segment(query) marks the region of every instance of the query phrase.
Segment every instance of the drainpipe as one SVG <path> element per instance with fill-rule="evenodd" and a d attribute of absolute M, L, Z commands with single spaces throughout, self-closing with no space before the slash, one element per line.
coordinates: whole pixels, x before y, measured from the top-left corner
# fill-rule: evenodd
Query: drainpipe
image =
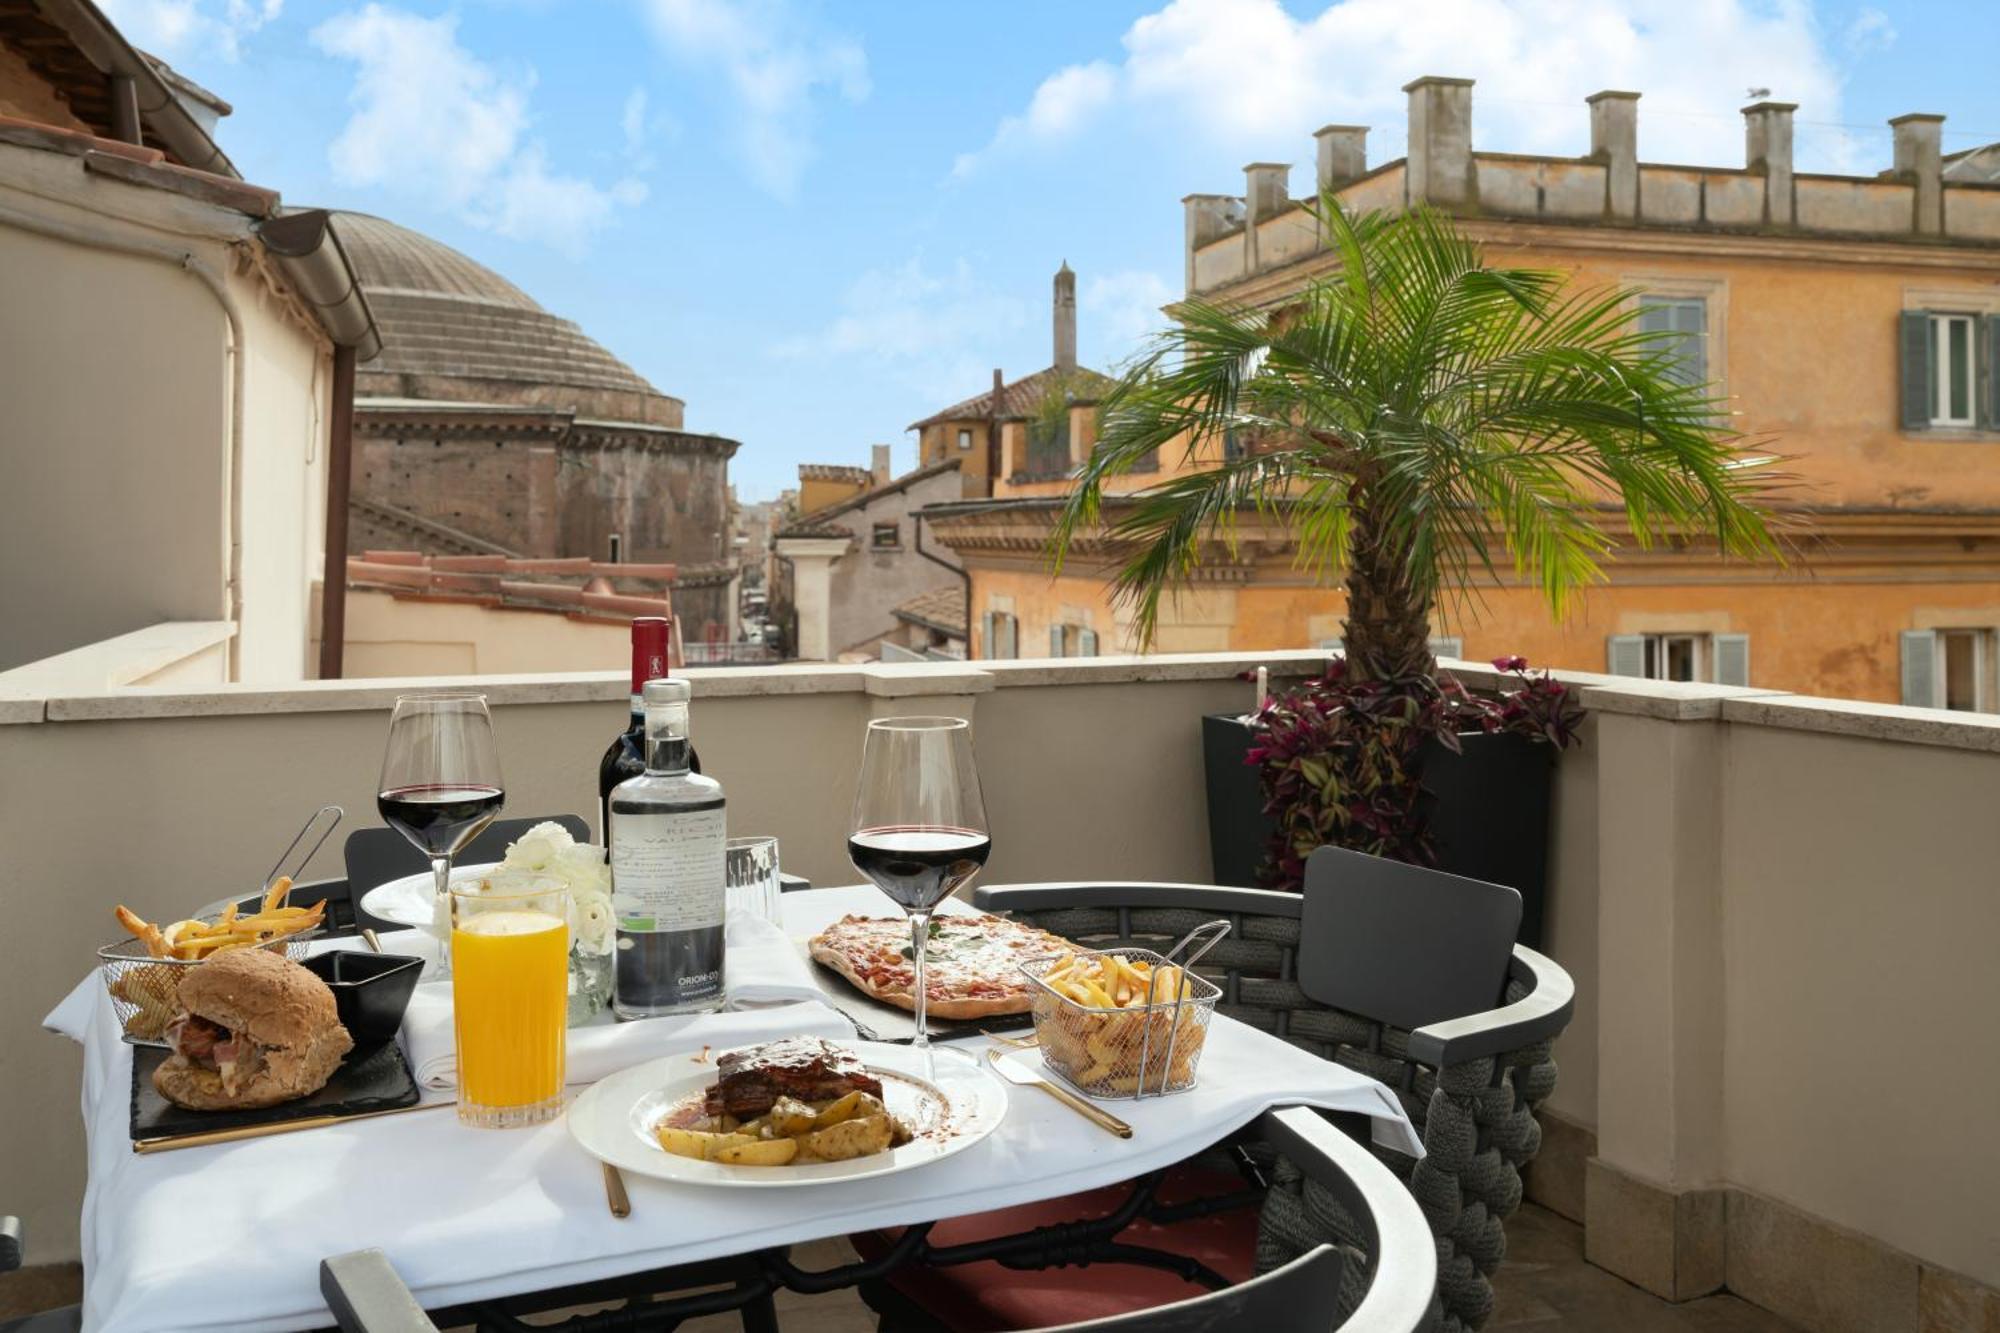
<path fill-rule="evenodd" d="M 172 265 L 203 282 L 221 309 L 228 323 L 229 339 L 226 354 L 230 391 L 226 493 L 224 584 L 221 616 L 238 628 L 228 641 L 228 680 L 237 680 L 240 662 L 241 616 L 241 536 L 244 403 L 244 335 L 240 311 L 219 273 L 197 256 L 184 248 L 133 239 L 100 224 L 78 219 L 59 224 L 0 207 L 0 223 L 59 242 L 120 253 Z"/>
<path fill-rule="evenodd" d="M 950 571 L 962 581 L 964 586 L 967 619 L 966 632 L 966 661 L 974 660 L 975 646 L 971 628 L 972 587 L 969 572 L 961 565 L 955 565 L 926 550 L 923 543 L 924 519 L 922 511 L 918 511 L 913 514 L 915 530 L 915 550 L 918 555 Z"/>
<path fill-rule="evenodd" d="M 319 678 L 338 679 L 343 673 L 346 573 L 348 549 L 353 411 L 357 351 L 353 345 L 337 344 L 334 350 L 326 509 Z"/>

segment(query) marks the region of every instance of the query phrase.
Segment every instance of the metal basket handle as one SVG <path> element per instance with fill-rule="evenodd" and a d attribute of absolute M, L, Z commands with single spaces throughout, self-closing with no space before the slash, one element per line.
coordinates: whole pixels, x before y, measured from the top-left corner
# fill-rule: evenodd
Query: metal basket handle
<path fill-rule="evenodd" d="M 1169 1031 L 1169 1042 L 1161 1068 L 1160 1083 L 1156 1095 L 1167 1095 L 1181 1023 L 1190 988 L 1188 977 L 1195 963 L 1231 930 L 1231 922 L 1226 919 L 1217 919 L 1199 925 L 1183 936 L 1163 958 L 1163 963 L 1149 973 L 1139 1071 L 1135 1099 L 1143 1099 L 1147 1094 L 1145 1079 L 1150 1066 L 1150 1041 L 1153 1024 L 1155 990 L 1161 968 L 1175 963 L 1180 954 L 1191 945 L 1198 945 L 1186 960 L 1176 965 L 1180 968 Z"/>

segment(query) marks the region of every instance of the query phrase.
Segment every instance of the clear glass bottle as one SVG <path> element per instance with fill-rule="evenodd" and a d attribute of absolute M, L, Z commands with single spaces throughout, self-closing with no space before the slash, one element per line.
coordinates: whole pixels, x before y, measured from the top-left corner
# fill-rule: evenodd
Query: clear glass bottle
<path fill-rule="evenodd" d="M 690 771 L 689 686 L 684 680 L 662 679 L 644 684 L 646 771 L 617 785 L 610 794 L 612 897 L 617 926 L 613 1007 L 619 1017 L 631 1019 L 717 1010 L 723 1003 L 726 833 L 724 792 L 716 780 Z"/>

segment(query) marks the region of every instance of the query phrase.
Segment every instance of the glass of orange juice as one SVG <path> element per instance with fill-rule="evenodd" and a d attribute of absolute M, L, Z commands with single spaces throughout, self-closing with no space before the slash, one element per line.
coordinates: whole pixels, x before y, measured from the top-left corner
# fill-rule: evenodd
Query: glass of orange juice
<path fill-rule="evenodd" d="M 542 1123 L 562 1114 L 565 1073 L 569 939 L 567 886 L 554 877 L 529 876 L 503 884 L 453 885 L 451 938 L 460 1122 L 476 1126 L 502 1128 Z"/>

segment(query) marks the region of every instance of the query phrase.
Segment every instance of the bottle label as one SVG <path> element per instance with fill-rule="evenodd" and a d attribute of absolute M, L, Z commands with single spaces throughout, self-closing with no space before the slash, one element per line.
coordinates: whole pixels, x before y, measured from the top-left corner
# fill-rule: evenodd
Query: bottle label
<path fill-rule="evenodd" d="M 720 927 L 725 917 L 725 808 L 657 814 L 619 813 L 611 848 L 613 908 L 621 931 L 692 931 Z"/>

